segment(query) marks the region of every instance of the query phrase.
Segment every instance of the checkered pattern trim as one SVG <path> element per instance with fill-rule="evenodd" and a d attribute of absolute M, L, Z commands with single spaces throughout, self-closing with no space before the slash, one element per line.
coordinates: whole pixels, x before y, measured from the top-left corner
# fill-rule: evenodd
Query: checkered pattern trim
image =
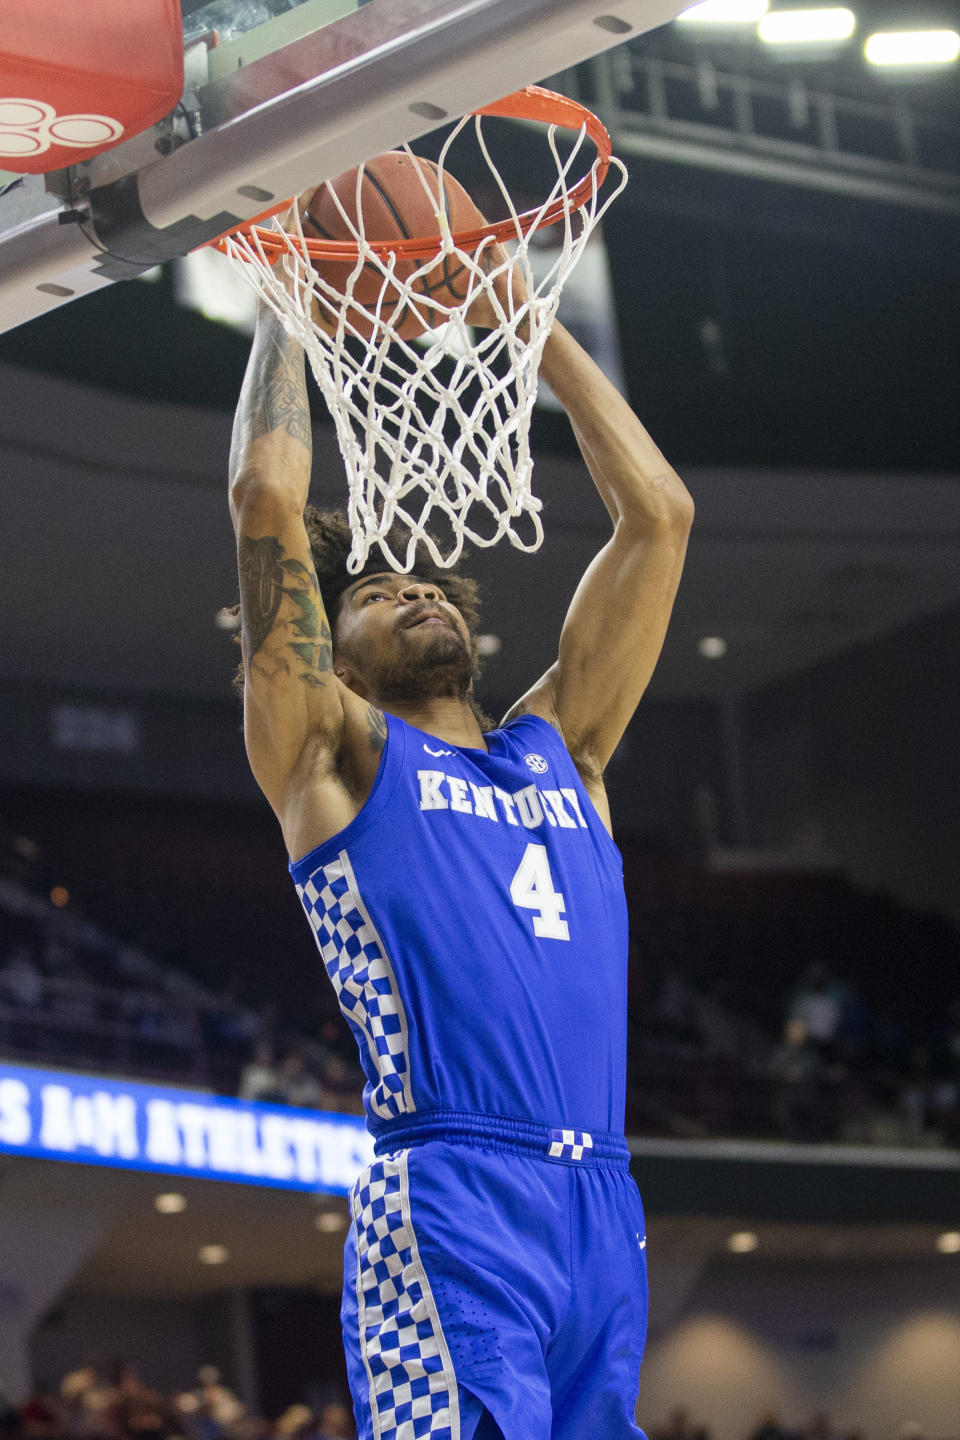
<path fill-rule="evenodd" d="M 551 1129 L 548 1156 L 552 1158 L 581 1161 L 585 1153 L 593 1149 L 593 1140 L 590 1133 L 571 1129 Z"/>
<path fill-rule="evenodd" d="M 351 1193 L 351 1207 L 357 1234 L 357 1289 L 361 1348 L 368 1377 L 373 1430 L 376 1440 L 414 1440 L 427 1436 L 434 1440 L 460 1440 L 460 1427 L 457 1383 L 430 1286 L 419 1255 L 409 1210 L 407 1150 L 377 1160 L 363 1172 Z"/>
<path fill-rule="evenodd" d="M 350 1023 L 362 1032 L 379 1079 L 367 1099 L 372 1112 L 382 1118 L 394 1118 L 415 1111 L 410 1089 L 408 1030 L 391 963 L 360 895 L 346 849 L 330 864 L 319 866 L 302 886 L 296 887 L 342 1010 Z"/>

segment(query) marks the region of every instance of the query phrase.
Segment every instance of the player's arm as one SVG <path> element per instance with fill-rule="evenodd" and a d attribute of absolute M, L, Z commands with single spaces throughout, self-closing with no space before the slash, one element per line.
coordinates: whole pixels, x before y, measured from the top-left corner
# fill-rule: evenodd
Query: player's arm
<path fill-rule="evenodd" d="M 261 303 L 254 340 L 235 418 L 230 461 L 230 507 L 237 538 L 244 687 L 244 721 L 247 752 L 257 781 L 278 814 L 284 809 L 287 788 L 309 735 L 336 751 L 343 725 L 341 689 L 332 672 L 331 630 L 323 607 L 303 517 L 311 476 L 312 438 L 302 347 L 287 335 L 271 310 Z"/>
<path fill-rule="evenodd" d="M 587 784 L 600 778 L 649 681 L 660 653 L 680 579 L 694 508 L 689 493 L 621 395 L 581 347 L 558 323 L 545 346 L 541 373 L 566 410 L 585 461 L 613 522 L 613 535 L 588 568 L 574 596 L 563 627 L 557 661 L 510 713 L 537 713 L 557 725 Z"/>

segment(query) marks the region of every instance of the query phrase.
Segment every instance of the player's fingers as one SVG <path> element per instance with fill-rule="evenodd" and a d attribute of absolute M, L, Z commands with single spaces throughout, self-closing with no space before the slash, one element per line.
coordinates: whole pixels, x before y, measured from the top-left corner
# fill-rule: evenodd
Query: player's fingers
<path fill-rule="evenodd" d="M 314 197 L 322 186 L 318 185 L 310 187 L 302 192 L 297 196 L 291 209 L 296 211 L 300 218 L 301 223 L 308 214 L 310 206 Z"/>
<path fill-rule="evenodd" d="M 503 244 L 499 242 L 493 242 L 484 252 L 481 262 L 486 274 L 493 277 L 492 284 L 500 302 L 508 312 L 515 311 L 525 304 L 529 298 L 521 265 L 513 263 Z"/>
<path fill-rule="evenodd" d="M 276 214 L 274 218 L 274 223 L 281 228 L 291 234 L 296 234 L 298 230 L 298 216 L 301 221 L 320 186 L 313 186 L 293 197 L 287 207 Z"/>

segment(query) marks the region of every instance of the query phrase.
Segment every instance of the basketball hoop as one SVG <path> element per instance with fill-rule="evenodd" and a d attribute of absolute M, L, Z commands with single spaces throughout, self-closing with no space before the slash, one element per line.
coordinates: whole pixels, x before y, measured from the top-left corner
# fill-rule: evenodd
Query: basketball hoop
<path fill-rule="evenodd" d="M 535 551 L 542 542 L 541 503 L 531 492 L 530 422 L 537 389 L 539 364 L 565 281 L 603 214 L 626 184 L 626 168 L 611 153 L 610 137 L 599 119 L 579 103 L 534 85 L 460 119 L 446 140 L 434 167 L 404 146 L 424 186 L 431 187 L 437 234 L 385 240 L 366 237 L 361 204 L 362 166 L 358 170 L 354 218 L 334 194 L 334 202 L 351 239 L 317 239 L 303 234 L 303 217 L 295 213 L 290 231 L 260 223 L 291 206 L 288 200 L 214 241 L 303 347 L 333 418 L 348 477 L 348 515 L 354 539 L 347 570 L 358 574 L 375 542 L 396 571 L 412 570 L 420 542 L 439 566 L 454 565 L 466 541 L 486 547 L 506 536 L 520 550 Z M 541 206 L 519 214 L 493 159 L 481 124 L 486 115 L 542 122 L 556 178 Z M 508 214 L 502 220 L 452 232 L 446 220 L 444 178 L 450 146 L 469 126 Z M 424 302 L 422 284 L 443 257 L 455 258 L 466 289 L 456 303 Z M 560 226 L 556 258 L 537 283 L 527 253 L 534 238 L 551 226 Z M 476 338 L 466 314 L 483 297 L 496 325 Z M 398 520 L 411 531 L 403 556 L 394 555 L 385 537 Z M 315 267 L 335 262 L 349 274 L 341 290 L 333 288 Z M 596 156 L 580 180 L 569 180 L 586 141 L 592 142 Z M 412 339 L 400 335 L 396 315 L 402 313 L 407 337 L 413 313 L 423 333 Z M 561 157 L 556 130 L 574 132 L 568 157 Z M 601 202 L 599 191 L 612 167 L 618 182 Z M 370 296 L 370 274 L 381 277 L 375 301 Z M 354 291 L 363 274 L 363 301 Z"/>

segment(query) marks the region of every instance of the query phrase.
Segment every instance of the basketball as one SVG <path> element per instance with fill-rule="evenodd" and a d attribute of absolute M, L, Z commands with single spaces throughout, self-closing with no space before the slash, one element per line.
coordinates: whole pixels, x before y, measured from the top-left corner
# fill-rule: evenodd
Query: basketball
<path fill-rule="evenodd" d="M 337 199 L 348 217 L 372 241 L 440 236 L 438 214 L 441 192 L 438 166 L 424 159 L 413 159 L 403 151 L 387 151 L 365 164 L 357 216 L 357 167 L 322 184 L 315 193 L 301 219 L 306 237 L 351 241 L 355 238 L 337 204 Z M 396 334 L 407 340 L 444 323 L 447 317 L 441 306 L 453 306 L 465 299 L 469 276 L 465 264 L 455 254 L 442 256 L 431 269 L 426 258 L 396 260 L 396 278 L 406 281 L 422 270 L 413 288 L 428 303 L 412 308 L 373 262 L 367 262 L 353 284 L 352 297 L 361 305 L 375 311 L 384 290 L 380 312 Z M 442 180 L 442 204 L 451 232 L 474 229 L 485 221 L 464 187 L 445 170 Z M 315 259 L 312 263 L 324 281 L 343 296 L 356 262 Z M 368 340 L 375 324 L 356 306 L 350 307 L 349 323 Z"/>

